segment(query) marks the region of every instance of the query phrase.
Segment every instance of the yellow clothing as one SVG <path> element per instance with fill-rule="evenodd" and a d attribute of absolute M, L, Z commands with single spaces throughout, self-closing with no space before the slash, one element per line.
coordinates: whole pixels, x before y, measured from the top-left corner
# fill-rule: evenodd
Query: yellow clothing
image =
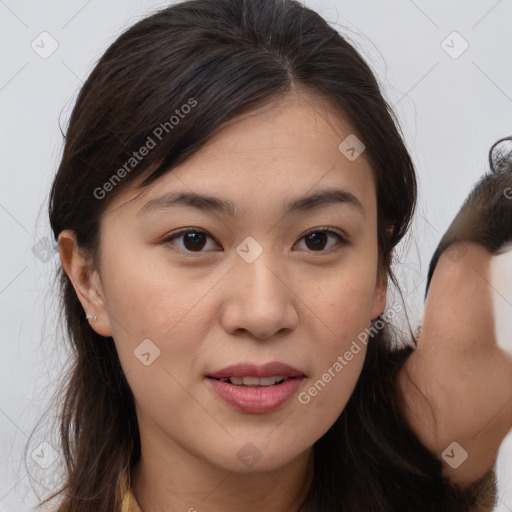
<path fill-rule="evenodd" d="M 131 492 L 129 488 L 124 495 L 123 497 L 122 508 L 122 512 L 142 512 L 139 506 Z"/>
<path fill-rule="evenodd" d="M 142 512 L 142 511 L 131 491 L 130 484 L 128 479 L 126 475 L 122 478 L 122 482 L 121 489 L 123 498 L 122 499 L 122 503 L 121 512 Z"/>

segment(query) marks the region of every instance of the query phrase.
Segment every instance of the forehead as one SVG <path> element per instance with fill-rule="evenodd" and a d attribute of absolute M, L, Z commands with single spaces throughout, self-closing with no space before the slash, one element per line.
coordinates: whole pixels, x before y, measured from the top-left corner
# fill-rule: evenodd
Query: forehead
<path fill-rule="evenodd" d="M 160 178 L 141 193 L 136 188 L 148 174 L 139 177 L 112 203 L 112 209 L 127 201 L 134 202 L 139 210 L 145 204 L 165 192 L 186 192 L 230 198 L 240 211 L 252 204 L 264 205 L 289 203 L 289 199 L 302 196 L 317 189 L 342 188 L 359 199 L 361 203 L 375 202 L 375 189 L 373 173 L 364 153 L 354 159 L 349 159 L 340 148 L 348 138 L 352 140 L 355 131 L 345 115 L 327 99 L 296 94 L 290 94 L 283 99 L 263 102 L 225 125 L 198 151 L 181 164 Z"/>

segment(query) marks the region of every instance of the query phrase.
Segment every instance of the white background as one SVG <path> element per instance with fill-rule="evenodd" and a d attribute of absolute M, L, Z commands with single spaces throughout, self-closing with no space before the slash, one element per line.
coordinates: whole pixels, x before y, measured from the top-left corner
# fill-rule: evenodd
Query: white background
<path fill-rule="evenodd" d="M 0 512 L 28 511 L 36 501 L 34 491 L 43 492 L 28 476 L 21 455 L 36 422 L 46 410 L 47 402 L 66 357 L 60 332 L 56 331 L 55 291 L 51 288 L 58 259 L 55 252 L 34 254 L 32 248 L 50 235 L 46 212 L 49 187 L 58 164 L 63 144 L 58 122 L 64 129 L 79 88 L 96 61 L 122 30 L 167 2 L 132 0 L 65 0 L 56 1 L 0 0 L 0 174 L 0 226 L 1 240 L 0 267 L 0 320 L 2 343 L 0 362 Z M 419 175 L 420 201 L 411 236 L 401 245 L 402 281 L 414 323 L 420 318 L 427 267 L 433 251 L 473 184 L 487 168 L 487 151 L 495 140 L 512 133 L 512 29 L 512 0 L 450 1 L 402 0 L 388 1 L 309 1 L 305 3 L 322 15 L 354 43 L 371 64 L 398 115 Z M 498 465 L 500 491 L 498 512 L 512 511 L 512 434 L 501 448 Z M 45 30 L 59 43 L 56 51 L 46 59 L 41 58 L 30 45 Z M 455 30 L 470 46 L 457 58 L 451 57 L 441 44 Z M 42 441 L 53 443 L 48 433 L 35 433 L 26 457 L 32 472 L 31 453 Z M 463 40 L 453 35 L 447 41 L 454 56 L 463 48 Z M 48 478 L 51 468 L 34 473 L 35 477 Z"/>

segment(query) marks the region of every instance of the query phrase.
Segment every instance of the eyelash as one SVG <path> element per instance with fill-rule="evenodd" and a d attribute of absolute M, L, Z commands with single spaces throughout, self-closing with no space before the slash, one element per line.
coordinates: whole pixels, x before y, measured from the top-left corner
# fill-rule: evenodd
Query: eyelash
<path fill-rule="evenodd" d="M 318 228 L 315 228 L 308 231 L 299 239 L 299 241 L 311 234 L 316 233 L 325 233 L 336 236 L 340 243 L 339 245 L 343 246 L 348 244 L 348 240 L 342 235 L 336 231 L 334 231 L 328 227 L 322 227 Z M 213 239 L 207 232 L 201 229 L 188 228 L 179 231 L 163 239 L 161 243 L 164 244 L 170 244 L 174 240 L 190 233 L 203 234 Z M 209 251 L 191 251 L 184 249 L 178 249 L 179 251 L 191 254 L 200 254 Z M 321 253 L 330 252 L 337 249 L 335 247 L 327 250 L 313 251 L 307 251 L 313 253 Z M 338 247 L 339 250 L 342 247 Z"/>

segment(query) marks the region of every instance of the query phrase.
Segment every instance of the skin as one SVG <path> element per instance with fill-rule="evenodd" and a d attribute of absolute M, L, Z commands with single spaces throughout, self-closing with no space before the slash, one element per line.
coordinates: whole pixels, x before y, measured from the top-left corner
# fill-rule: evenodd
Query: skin
<path fill-rule="evenodd" d="M 354 129 L 326 100 L 293 94 L 226 125 L 195 155 L 142 192 L 135 188 L 143 176 L 114 199 L 100 223 L 100 251 L 97 268 L 78 250 L 72 231 L 63 231 L 58 238 L 62 265 L 72 280 L 85 311 L 98 317 L 90 327 L 103 336 L 112 336 L 124 371 L 135 397 L 143 457 L 133 476 L 133 492 L 142 509 L 151 511 L 190 510 L 207 511 L 230 510 L 286 512 L 297 509 L 310 484 L 312 445 L 330 428 L 349 400 L 360 374 L 366 350 L 362 343 L 360 352 L 306 405 L 295 397 L 275 412 L 251 415 L 234 410 L 214 394 L 204 381 L 206 374 L 243 360 L 261 364 L 277 360 L 291 365 L 306 375 L 299 392 L 309 389 L 349 349 L 353 341 L 384 311 L 386 300 L 386 278 L 377 270 L 377 216 L 375 182 L 364 153 L 351 162 L 337 148 Z M 233 201 L 240 214 L 238 218 L 182 206 L 139 213 L 147 202 L 167 192 L 194 191 Z M 327 188 L 344 189 L 359 199 L 364 211 L 342 202 L 283 217 L 281 209 L 285 202 Z M 164 243 L 163 238 L 184 228 L 195 228 L 208 233 L 200 253 L 190 250 L 183 237 Z M 250 235 L 264 250 L 256 260 L 248 264 L 235 250 Z M 314 243 L 307 244 L 306 231 L 328 226 L 347 238 L 346 244 L 330 233 L 315 251 Z M 146 367 L 133 352 L 147 338 L 161 351 L 159 357 Z M 243 465 L 236 454 L 248 443 L 254 444 L 262 458 L 249 468 Z"/>
<path fill-rule="evenodd" d="M 144 175 L 114 199 L 101 221 L 100 250 L 97 267 L 78 250 L 72 230 L 60 233 L 59 247 L 63 268 L 72 280 L 85 311 L 99 318 L 89 325 L 101 335 L 113 337 L 124 370 L 135 397 L 143 457 L 132 477 L 133 493 L 144 511 L 199 510 L 289 511 L 297 508 L 310 484 L 312 444 L 325 433 L 345 407 L 360 374 L 364 358 L 365 346 L 307 405 L 294 399 L 276 412 L 255 415 L 236 412 L 215 396 L 203 380 L 206 374 L 238 361 L 283 361 L 301 370 L 307 377 L 298 392 L 310 389 L 385 308 L 386 279 L 377 270 L 376 198 L 372 172 L 363 154 L 352 163 L 338 151 L 338 144 L 355 130 L 323 100 L 294 94 L 279 102 L 269 104 L 228 124 L 193 157 L 141 193 L 136 187 Z M 454 440 L 470 454 L 456 470 L 445 462 L 444 472 L 452 481 L 467 486 L 493 467 L 501 442 L 512 427 L 512 355 L 496 344 L 493 303 L 497 299 L 490 271 L 492 256 L 479 245 L 465 243 L 457 259 L 443 254 L 434 274 L 427 300 L 418 347 L 406 363 L 398 381 L 406 399 L 406 417 L 424 444 L 439 457 Z M 167 192 L 194 191 L 232 200 L 241 214 L 235 218 L 178 206 L 145 214 L 138 213 L 147 202 Z M 341 188 L 354 194 L 364 207 L 364 215 L 351 206 L 339 204 L 286 217 L 280 211 L 284 202 L 324 188 Z M 183 237 L 163 244 L 163 238 L 184 228 L 197 228 L 208 233 L 201 255 L 186 249 Z M 305 244 L 305 231 L 327 226 L 344 233 L 349 243 L 344 245 L 331 233 L 326 240 L 327 248 L 314 251 Z M 249 265 L 235 250 L 250 235 L 264 249 L 261 255 Z M 145 338 L 152 341 L 161 354 L 147 367 L 133 353 Z M 251 467 L 243 466 L 236 454 L 250 441 L 262 457 Z"/>
<path fill-rule="evenodd" d="M 500 275 L 492 271 L 495 259 L 503 256 L 494 256 L 477 243 L 463 242 L 450 246 L 441 256 L 433 276 L 426 301 L 422 328 L 417 348 L 405 363 L 399 381 L 407 402 L 406 416 L 422 442 L 439 458 L 454 441 L 459 445 L 443 459 L 443 473 L 453 482 L 465 487 L 485 475 L 494 466 L 501 442 L 512 428 L 512 353 L 504 348 L 510 346 L 510 341 L 499 343 L 496 334 L 496 306 L 503 306 L 508 291 L 503 288 L 504 272 L 511 278 L 512 271 L 502 265 Z M 468 456 L 459 466 L 457 463 L 464 449 Z M 510 312 L 507 320 L 510 326 Z"/>

